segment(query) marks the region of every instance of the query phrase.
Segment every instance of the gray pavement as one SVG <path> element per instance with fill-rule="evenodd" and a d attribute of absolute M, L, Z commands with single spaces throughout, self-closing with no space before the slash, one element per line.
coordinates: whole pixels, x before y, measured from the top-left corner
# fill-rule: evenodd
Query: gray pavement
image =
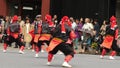
<path fill-rule="evenodd" d="M 64 60 L 64 55 L 58 55 L 60 54 L 55 55 L 55 57 L 53 61 L 52 60 L 52 64 L 53 65 L 49 66 L 46 65 L 47 61 L 47 55 L 46 51 L 45 53 L 39 53 L 39 56 L 41 57 L 37 58 L 34 57 L 35 53 L 30 50 L 25 50 L 25 54 L 18 54 L 18 49 L 16 49 L 8 48 L 8 49 L 7 53 L 3 53 L 2 50 L 2 48 L 0 48 L 0 68 L 62 68 L 62 66 L 61 66 Z M 105 55 L 105 58 L 104 59 L 100 59 L 99 56 L 100 55 L 96 55 L 80 54 L 76 54 L 74 58 L 75 59 L 72 59 L 70 63 L 73 67 L 74 68 L 118 68 L 120 65 L 120 57 L 118 56 L 114 57 L 117 59 L 113 60 L 109 60 L 107 55 L 106 57 Z"/>

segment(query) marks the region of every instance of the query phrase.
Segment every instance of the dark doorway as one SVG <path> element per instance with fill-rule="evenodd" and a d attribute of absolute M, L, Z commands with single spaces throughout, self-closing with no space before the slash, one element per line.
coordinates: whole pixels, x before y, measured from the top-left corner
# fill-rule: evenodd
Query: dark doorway
<path fill-rule="evenodd" d="M 30 16 L 33 20 L 34 18 L 37 14 L 41 14 L 41 6 L 42 2 L 41 1 L 43 0 L 8 0 L 8 3 L 10 7 L 10 11 L 9 15 L 11 15 L 11 16 L 15 14 L 17 14 L 18 16 L 19 12 L 21 12 L 21 16 L 24 18 L 26 16 Z M 21 11 L 19 11 L 19 8 L 21 5 L 23 7 Z M 20 6 L 19 6 L 19 5 L 20 5 Z"/>
<path fill-rule="evenodd" d="M 62 16 L 63 6 L 63 1 L 65 0 L 51 0 L 50 5 L 50 13 L 53 17 L 53 15 L 57 15 L 58 16 L 58 20 L 60 20 L 63 15 Z"/>
<path fill-rule="evenodd" d="M 108 19 L 113 15 L 115 15 L 116 11 L 116 0 L 51 0 L 51 5 L 50 12 L 52 15 L 57 14 L 59 18 L 59 20 L 62 16 L 66 15 L 70 17 L 78 18 L 79 19 L 80 17 L 87 18 L 85 17 L 94 18 L 100 19 L 99 20 L 102 25 L 103 20 Z"/>
<path fill-rule="evenodd" d="M 41 0 L 23 0 L 22 2 L 23 8 L 25 8 L 26 6 L 26 9 L 24 9 L 23 9 L 22 14 L 24 18 L 27 14 L 28 15 L 32 17 L 30 18 L 34 18 L 36 15 L 41 14 Z M 31 8 L 29 9 L 27 9 L 27 8 Z"/>
<path fill-rule="evenodd" d="M 78 18 L 83 17 L 88 17 L 93 18 L 98 15 L 99 7 L 99 1 L 97 0 L 51 0 L 51 5 L 50 12 L 52 15 L 57 14 L 59 18 L 60 18 L 65 15 L 69 16 L 70 17 Z"/>
<path fill-rule="evenodd" d="M 120 0 L 117 0 L 116 9 L 116 14 L 117 18 L 120 18 Z M 120 23 L 120 20 L 119 21 Z"/>
<path fill-rule="evenodd" d="M 110 13 L 110 18 L 112 15 L 116 15 L 116 12 L 117 0 L 110 0 L 110 11 L 109 9 Z"/>

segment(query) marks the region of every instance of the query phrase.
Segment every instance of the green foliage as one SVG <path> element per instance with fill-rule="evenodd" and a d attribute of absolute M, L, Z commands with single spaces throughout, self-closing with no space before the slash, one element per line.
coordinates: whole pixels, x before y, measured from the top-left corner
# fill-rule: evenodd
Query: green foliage
<path fill-rule="evenodd" d="M 96 49 L 97 45 L 98 46 L 96 42 L 92 42 L 91 47 L 91 48 Z"/>

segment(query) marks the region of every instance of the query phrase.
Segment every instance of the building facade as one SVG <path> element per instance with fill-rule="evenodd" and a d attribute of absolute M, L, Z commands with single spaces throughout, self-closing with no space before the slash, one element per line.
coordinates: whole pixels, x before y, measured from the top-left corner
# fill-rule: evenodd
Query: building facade
<path fill-rule="evenodd" d="M 35 15 L 40 14 L 41 14 L 44 18 L 45 14 L 49 14 L 50 10 L 49 12 L 50 8 L 50 0 L 0 0 L 0 15 L 3 16 L 7 16 L 7 15 L 11 16 L 17 14 L 15 15 L 20 15 L 24 17 L 24 16 L 28 15 L 33 16 L 32 19 Z"/>
<path fill-rule="evenodd" d="M 98 18 L 102 20 L 103 19 L 107 19 L 111 16 L 113 15 L 120 16 L 118 12 L 120 11 L 118 10 L 120 10 L 118 6 L 119 6 L 120 0 L 0 0 L 0 15 L 4 16 L 8 15 L 12 15 L 11 16 L 15 14 L 24 16 L 28 15 L 32 16 L 32 18 L 36 16 L 34 15 L 41 14 L 43 16 L 43 20 L 45 15 L 45 14 L 49 14 L 54 15 L 54 14 L 58 15 L 59 19 L 63 16 L 66 15 L 70 16 L 71 18 L 71 16 L 75 18 L 86 17 L 94 18 Z"/>

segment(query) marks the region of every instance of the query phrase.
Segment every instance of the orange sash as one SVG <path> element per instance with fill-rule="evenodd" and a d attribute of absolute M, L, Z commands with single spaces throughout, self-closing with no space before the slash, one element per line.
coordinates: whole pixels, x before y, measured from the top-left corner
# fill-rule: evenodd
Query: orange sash
<path fill-rule="evenodd" d="M 34 42 L 37 43 L 38 43 L 38 40 L 40 36 L 40 34 L 35 34 L 34 38 Z"/>
<path fill-rule="evenodd" d="M 38 39 L 43 41 L 44 40 L 45 40 L 49 41 L 51 37 L 51 35 L 49 34 L 41 34 L 40 38 Z"/>
<path fill-rule="evenodd" d="M 107 36 L 106 36 L 102 44 L 101 45 L 106 48 L 110 49 L 111 48 L 114 37 L 113 37 L 109 35 Z"/>
<path fill-rule="evenodd" d="M 49 46 L 46 48 L 47 52 L 49 52 L 53 50 L 56 46 L 63 42 L 64 41 L 58 38 L 53 38 L 50 42 Z"/>

